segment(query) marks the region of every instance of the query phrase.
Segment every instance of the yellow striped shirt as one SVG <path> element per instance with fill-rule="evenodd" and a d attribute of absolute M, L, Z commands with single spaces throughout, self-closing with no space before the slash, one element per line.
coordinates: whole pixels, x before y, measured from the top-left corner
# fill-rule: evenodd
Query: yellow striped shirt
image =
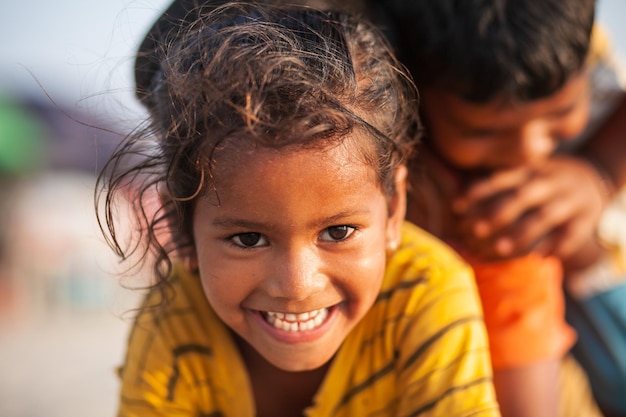
<path fill-rule="evenodd" d="M 416 227 L 405 222 L 401 247 L 390 257 L 381 291 L 373 307 L 349 335 L 338 351 L 311 405 L 303 414 L 309 417 L 350 416 L 499 416 L 492 384 L 486 335 L 476 291 L 470 270 L 448 247 Z M 252 392 L 244 364 L 230 332 L 214 313 L 206 300 L 198 276 L 178 270 L 171 284 L 176 293 L 174 301 L 161 309 L 144 311 L 133 326 L 125 365 L 121 368 L 122 386 L 119 416 L 198 416 L 251 417 L 255 415 Z M 154 303 L 159 294 L 155 292 L 148 297 L 148 303 Z"/>

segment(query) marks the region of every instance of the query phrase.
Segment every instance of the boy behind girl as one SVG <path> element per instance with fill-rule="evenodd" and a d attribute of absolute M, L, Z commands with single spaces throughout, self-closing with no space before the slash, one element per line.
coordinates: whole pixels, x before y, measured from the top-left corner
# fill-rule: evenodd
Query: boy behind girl
<path fill-rule="evenodd" d="M 601 291 L 626 288 L 610 255 L 620 254 L 615 241 L 610 252 L 597 240 L 596 227 L 604 210 L 626 179 L 626 142 L 619 136 L 626 128 L 625 107 L 622 92 L 607 97 L 598 91 L 607 85 L 606 44 L 600 31 L 594 27 L 594 0 L 503 1 L 373 0 L 374 14 L 398 47 L 399 55 L 414 77 L 422 97 L 421 108 L 427 131 L 420 159 L 429 163 L 429 169 L 413 169 L 413 195 L 408 218 L 452 244 L 474 266 L 487 320 L 498 397 L 504 416 L 598 415 L 598 410 L 589 395 L 586 378 L 575 363 L 565 356 L 575 342 L 575 333 L 564 320 L 563 276 L 576 285 L 569 285 L 575 304 L 585 307 L 584 300 L 599 281 L 612 283 L 600 287 Z M 607 412 L 620 400 L 609 389 L 596 393 Z M 591 332 L 606 332 L 601 322 L 578 342 L 584 346 L 599 341 Z M 604 375 L 595 372 L 594 358 L 584 363 L 587 372 L 601 382 Z M 573 323 L 577 328 L 587 323 L 583 313 Z M 608 386 L 619 389 L 619 375 Z M 611 118 L 597 117 L 613 111 Z M 598 266 L 604 266 L 602 275 L 598 274 Z"/>

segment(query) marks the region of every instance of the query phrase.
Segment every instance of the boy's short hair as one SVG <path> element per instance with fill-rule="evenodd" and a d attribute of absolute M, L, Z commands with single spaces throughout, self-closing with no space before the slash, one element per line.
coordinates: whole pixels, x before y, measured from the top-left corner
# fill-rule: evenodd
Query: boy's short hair
<path fill-rule="evenodd" d="M 548 96 L 557 91 L 583 68 L 588 53 L 595 11 L 595 0 L 371 0 L 386 16 L 387 22 L 382 22 L 393 31 L 390 35 L 398 49 L 398 55 L 411 72 L 419 88 L 443 88 L 469 101 L 479 103 L 498 98 L 509 102 L 534 100 Z"/>

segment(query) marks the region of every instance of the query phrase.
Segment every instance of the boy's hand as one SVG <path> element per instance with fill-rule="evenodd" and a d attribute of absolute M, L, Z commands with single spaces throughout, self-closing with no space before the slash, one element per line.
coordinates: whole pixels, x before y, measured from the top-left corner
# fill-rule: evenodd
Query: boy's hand
<path fill-rule="evenodd" d="M 564 156 L 555 156 L 538 168 L 526 167 L 499 171 L 486 178 L 474 181 L 462 196 L 453 202 L 453 208 L 458 217 L 463 246 L 481 260 L 492 261 L 522 255 L 534 250 L 546 254 L 553 254 L 565 260 L 595 237 L 596 226 L 608 198 L 603 180 L 591 164 L 579 158 Z"/>

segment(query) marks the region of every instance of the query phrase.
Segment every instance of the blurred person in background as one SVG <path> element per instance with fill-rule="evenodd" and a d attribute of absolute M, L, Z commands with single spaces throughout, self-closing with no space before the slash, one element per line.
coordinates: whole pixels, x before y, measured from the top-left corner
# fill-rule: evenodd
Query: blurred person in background
<path fill-rule="evenodd" d="M 596 399 L 608 415 L 626 415 L 626 366 L 626 230 L 626 188 L 626 101 L 620 71 L 605 33 L 595 20 L 595 0 L 517 1 L 371 0 L 386 19 L 380 19 L 397 45 L 400 58 L 408 66 L 422 94 L 421 110 L 427 132 L 418 158 L 429 163 L 428 169 L 412 169 L 413 190 L 407 217 L 453 245 L 474 266 L 489 333 L 496 389 L 504 416 L 554 415 L 557 409 L 577 416 L 586 415 L 580 404 L 584 396 L 572 392 L 587 382 L 574 376 L 570 348 L 589 377 Z M 578 334 L 577 340 L 565 321 L 563 283 L 568 297 L 568 321 Z M 560 390 L 564 401 L 556 405 Z"/>
<path fill-rule="evenodd" d="M 0 94 L 0 308 L 3 313 L 18 312 L 24 316 L 57 307 L 101 307 L 107 297 L 106 274 L 110 268 L 100 255 L 103 243 L 96 239 L 97 231 L 92 213 L 92 192 L 96 174 L 122 136 L 108 130 L 105 123 L 68 105 L 24 95 Z"/>

